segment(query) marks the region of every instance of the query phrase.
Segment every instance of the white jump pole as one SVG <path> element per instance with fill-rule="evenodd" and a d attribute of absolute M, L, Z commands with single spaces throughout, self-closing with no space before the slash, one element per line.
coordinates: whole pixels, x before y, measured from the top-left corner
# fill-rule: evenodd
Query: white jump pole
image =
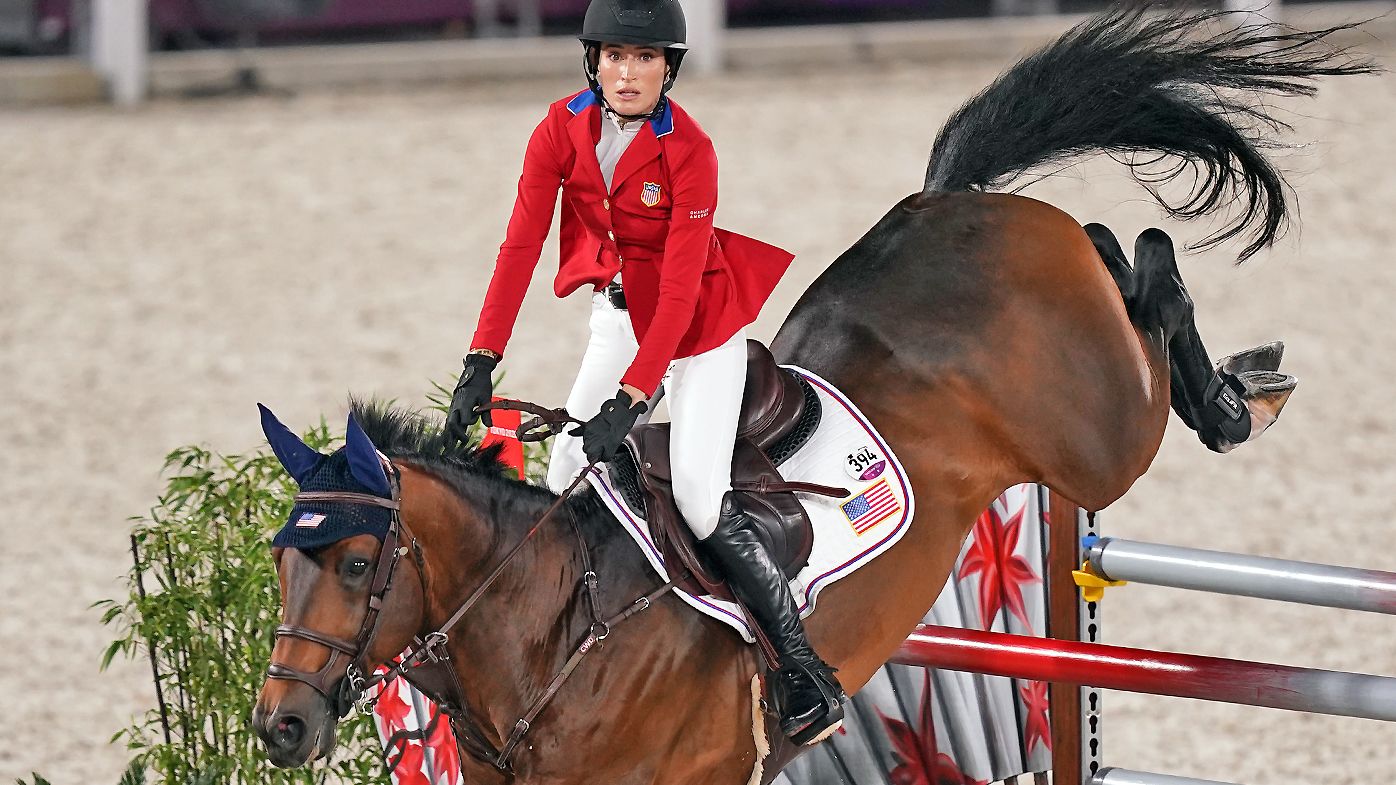
<path fill-rule="evenodd" d="M 683 62 L 683 70 L 703 74 L 711 74 L 721 71 L 725 61 L 723 48 L 725 39 L 726 17 L 725 0 L 681 0 L 687 24 L 688 42 L 690 49 Z"/>
<path fill-rule="evenodd" d="M 1108 579 L 1213 593 L 1386 614 L 1396 614 L 1396 573 L 1352 568 L 1110 538 L 1090 541 L 1087 553 L 1092 572 Z"/>
<path fill-rule="evenodd" d="M 1231 785 L 1233 784 L 1214 781 L 1150 773 L 1110 767 L 1101 770 L 1091 777 L 1086 785 Z"/>
<path fill-rule="evenodd" d="M 148 0 L 91 0 L 91 55 L 93 67 L 106 81 L 112 101 L 118 106 L 125 107 L 135 106 L 144 100 L 148 91 Z"/>

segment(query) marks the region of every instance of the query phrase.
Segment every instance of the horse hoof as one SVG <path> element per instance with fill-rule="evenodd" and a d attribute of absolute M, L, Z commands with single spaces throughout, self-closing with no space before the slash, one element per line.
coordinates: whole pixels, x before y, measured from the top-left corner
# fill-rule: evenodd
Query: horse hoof
<path fill-rule="evenodd" d="M 1296 377 L 1271 370 L 1247 370 L 1234 375 L 1242 388 L 1240 396 L 1247 412 L 1245 431 L 1237 433 L 1233 426 L 1230 433 L 1225 433 L 1226 427 L 1211 431 L 1204 441 L 1210 449 L 1223 454 L 1231 451 L 1241 444 L 1255 440 L 1276 421 L 1298 382 Z"/>
<path fill-rule="evenodd" d="M 1299 382 L 1296 377 L 1271 370 L 1253 370 L 1241 372 L 1237 375 L 1246 389 L 1243 398 L 1250 414 L 1251 432 L 1247 441 L 1254 440 L 1277 420 L 1281 411 Z"/>
<path fill-rule="evenodd" d="M 1274 341 L 1225 357 L 1217 363 L 1216 370 L 1235 375 L 1250 371 L 1278 371 L 1283 356 L 1284 346 L 1283 341 Z"/>

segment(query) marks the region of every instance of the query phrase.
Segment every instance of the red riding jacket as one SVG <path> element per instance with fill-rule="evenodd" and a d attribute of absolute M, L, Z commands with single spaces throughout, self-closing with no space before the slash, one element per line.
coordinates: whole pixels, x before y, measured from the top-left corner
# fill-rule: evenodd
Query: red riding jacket
<path fill-rule="evenodd" d="M 717 195 L 717 160 L 711 140 L 686 112 L 669 99 L 662 114 L 644 125 L 619 159 L 608 193 L 595 152 L 601 133 L 601 110 L 593 93 L 589 90 L 554 103 L 528 142 L 517 198 L 471 345 L 503 354 L 548 232 L 561 185 L 560 266 L 554 282 L 555 295 L 562 298 L 586 284 L 603 289 L 622 268 L 628 313 L 639 344 L 635 359 L 620 381 L 653 395 L 671 361 L 716 348 L 753 320 L 794 257 L 784 250 L 713 226 Z"/>

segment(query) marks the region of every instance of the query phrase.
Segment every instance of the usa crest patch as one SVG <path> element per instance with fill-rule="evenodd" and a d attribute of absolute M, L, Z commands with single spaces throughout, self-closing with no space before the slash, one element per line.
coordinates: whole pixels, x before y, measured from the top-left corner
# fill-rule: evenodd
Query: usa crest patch
<path fill-rule="evenodd" d="M 641 196 L 641 200 L 644 205 L 648 207 L 654 207 L 661 201 L 661 187 L 659 183 L 644 182 Z"/>

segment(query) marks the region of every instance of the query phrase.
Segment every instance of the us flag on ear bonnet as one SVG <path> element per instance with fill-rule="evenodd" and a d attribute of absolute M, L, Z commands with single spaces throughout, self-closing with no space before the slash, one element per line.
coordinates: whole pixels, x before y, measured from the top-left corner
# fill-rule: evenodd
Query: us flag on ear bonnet
<path fill-rule="evenodd" d="M 263 429 L 269 444 L 283 466 L 297 483 L 301 492 L 351 492 L 391 498 L 391 488 L 378 452 L 351 415 L 347 421 L 346 446 L 329 455 L 320 454 L 306 445 L 264 406 L 258 403 Z M 310 550 L 323 547 L 343 539 L 362 534 L 371 534 L 382 542 L 392 522 L 392 511 L 375 505 L 338 502 L 306 501 L 294 506 L 286 523 L 273 538 L 272 546 Z"/>

